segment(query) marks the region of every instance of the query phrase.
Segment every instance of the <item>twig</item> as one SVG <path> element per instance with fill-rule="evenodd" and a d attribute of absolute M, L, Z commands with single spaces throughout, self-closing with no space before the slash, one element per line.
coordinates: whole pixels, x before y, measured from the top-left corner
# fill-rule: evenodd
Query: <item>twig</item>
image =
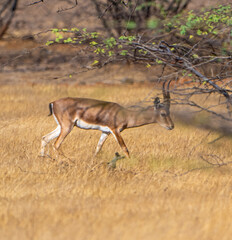
<path fill-rule="evenodd" d="M 31 6 L 39 3 L 43 3 L 45 1 L 43 0 L 38 0 L 40 1 L 36 1 L 28 4 L 25 4 L 25 6 Z"/>
<path fill-rule="evenodd" d="M 21 170 L 19 171 L 26 173 L 31 173 L 33 174 L 44 175 L 49 173 L 42 172 L 28 171 L 24 169 L 23 170 L 20 166 L 16 166 Z"/>
<path fill-rule="evenodd" d="M 220 136 L 213 140 L 209 142 L 208 143 L 208 144 L 212 144 L 221 139 L 225 137 L 224 133 L 223 135 Z"/>
<path fill-rule="evenodd" d="M 72 6 L 68 8 L 61 9 L 57 10 L 57 13 L 59 13 L 70 10 L 76 7 L 78 4 L 77 0 L 75 0 L 75 4 Z"/>
<path fill-rule="evenodd" d="M 203 137 L 201 141 L 199 142 L 201 143 L 199 143 L 192 148 L 188 155 L 188 159 L 190 157 L 193 152 L 198 146 L 202 145 L 202 143 L 206 140 L 204 139 L 208 139 L 207 138 L 212 132 L 213 131 L 209 131 L 206 135 L 207 136 Z"/>

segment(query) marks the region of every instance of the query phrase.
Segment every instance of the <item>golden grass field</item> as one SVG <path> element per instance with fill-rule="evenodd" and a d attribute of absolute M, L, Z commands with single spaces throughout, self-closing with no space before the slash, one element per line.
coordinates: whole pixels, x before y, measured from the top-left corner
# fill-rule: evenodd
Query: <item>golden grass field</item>
<path fill-rule="evenodd" d="M 106 163 L 112 159 L 116 151 L 122 154 L 120 147 L 111 136 L 103 147 L 101 154 L 96 159 L 92 157 L 100 136 L 100 132 L 74 129 L 63 143 L 62 148 L 64 155 L 60 155 L 55 161 L 49 158 L 43 158 L 39 157 L 41 137 L 54 129 L 57 125 L 52 117 L 48 117 L 48 103 L 61 97 L 69 96 L 97 98 L 129 105 L 140 101 L 147 95 L 151 88 L 150 86 L 125 85 L 121 86 L 101 85 L 85 86 L 41 85 L 24 85 L 0 86 L 0 147 L 0 239 L 26 239 L 51 240 L 55 239 L 100 240 L 108 239 L 113 240 L 162 240 L 166 239 L 201 240 L 231 239 L 232 233 L 232 168 L 230 164 L 218 167 L 202 160 L 201 155 L 214 164 L 219 157 L 225 163 L 232 160 L 231 139 L 225 137 L 212 144 L 208 143 L 219 137 L 220 133 L 215 133 L 189 126 L 182 125 L 174 119 L 176 129 L 168 131 L 157 125 L 149 125 L 134 129 L 125 130 L 122 135 L 131 153 L 131 158 L 118 161 L 116 170 L 109 170 Z M 51 154 L 55 155 L 50 147 Z"/>

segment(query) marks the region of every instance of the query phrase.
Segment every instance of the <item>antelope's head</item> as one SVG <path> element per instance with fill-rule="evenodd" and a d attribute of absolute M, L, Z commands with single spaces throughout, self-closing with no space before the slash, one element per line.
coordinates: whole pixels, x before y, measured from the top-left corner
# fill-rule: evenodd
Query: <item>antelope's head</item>
<path fill-rule="evenodd" d="M 174 128 L 174 124 L 170 116 L 170 99 L 169 86 L 171 81 L 169 81 L 167 85 L 167 89 L 165 91 L 165 88 L 166 80 L 163 84 L 163 96 L 164 100 L 163 103 L 161 103 L 159 97 L 156 97 L 154 101 L 154 108 L 157 115 L 157 123 L 161 125 L 163 127 L 169 130 L 171 130 Z"/>

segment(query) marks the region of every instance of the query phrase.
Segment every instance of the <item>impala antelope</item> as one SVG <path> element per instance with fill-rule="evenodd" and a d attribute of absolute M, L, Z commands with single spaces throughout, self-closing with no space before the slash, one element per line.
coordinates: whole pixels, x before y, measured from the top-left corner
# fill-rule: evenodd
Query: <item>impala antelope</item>
<path fill-rule="evenodd" d="M 129 158 L 129 152 L 125 143 L 121 135 L 122 131 L 128 128 L 133 128 L 153 123 L 157 123 L 169 130 L 173 130 L 174 125 L 170 116 L 170 97 L 169 88 L 170 80 L 167 85 L 167 89 L 165 89 L 165 81 L 163 85 L 163 96 L 164 100 L 162 104 L 158 96 L 154 101 L 154 106 L 137 110 L 128 109 L 116 103 L 84 98 L 63 98 L 55 101 L 49 104 L 50 113 L 54 118 L 58 125 L 55 130 L 42 137 L 41 150 L 41 156 L 45 156 L 45 146 L 53 139 L 57 138 L 54 144 L 54 147 L 57 151 L 66 136 L 70 133 L 74 126 L 87 130 L 92 129 L 102 131 L 101 136 L 96 149 L 95 155 L 100 151 L 105 141 L 110 134 L 112 134 L 124 152 Z"/>

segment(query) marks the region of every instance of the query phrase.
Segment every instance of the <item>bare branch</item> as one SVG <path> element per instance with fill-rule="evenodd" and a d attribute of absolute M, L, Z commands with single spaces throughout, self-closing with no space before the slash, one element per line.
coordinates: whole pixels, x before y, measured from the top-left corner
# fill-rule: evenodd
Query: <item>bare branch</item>
<path fill-rule="evenodd" d="M 78 4 L 77 0 L 73 0 L 75 1 L 74 5 L 68 8 L 61 9 L 57 10 L 57 13 L 59 13 L 70 10 L 76 7 Z"/>
<path fill-rule="evenodd" d="M 39 3 L 43 3 L 45 1 L 43 0 L 38 0 L 40 1 L 36 1 L 28 4 L 25 4 L 25 6 L 31 6 Z"/>
<path fill-rule="evenodd" d="M 2 37 L 7 30 L 12 20 L 16 10 L 18 2 L 18 0 L 8 0 L 5 5 L 4 4 L 0 12 L 0 38 Z M 8 10 L 9 8 L 9 12 Z"/>

